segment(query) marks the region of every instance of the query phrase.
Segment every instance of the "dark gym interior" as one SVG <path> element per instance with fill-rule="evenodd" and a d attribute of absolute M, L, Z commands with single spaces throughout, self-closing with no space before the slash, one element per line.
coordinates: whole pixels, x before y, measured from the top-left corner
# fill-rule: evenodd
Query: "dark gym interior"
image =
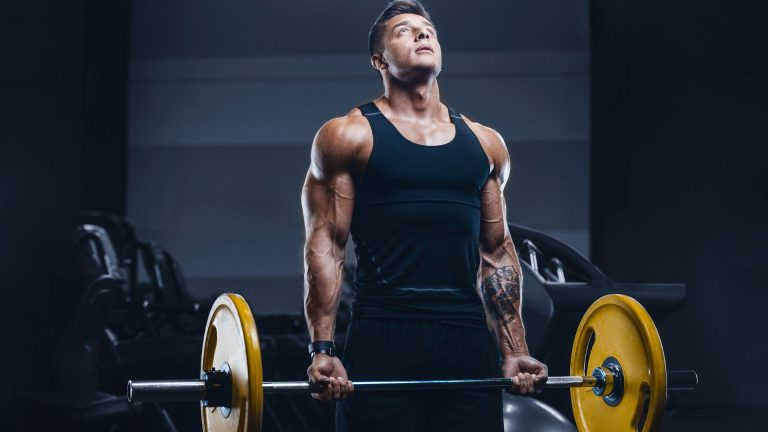
<path fill-rule="evenodd" d="M 199 403 L 128 405 L 124 392 L 127 379 L 197 377 L 205 317 L 216 293 L 238 291 L 250 302 L 261 334 L 266 380 L 306 380 L 308 336 L 302 314 L 302 221 L 300 195 L 314 133 L 325 121 L 381 94 L 381 84 L 368 62 L 366 31 L 386 2 L 297 2 L 68 1 L 40 0 L 5 4 L 0 13 L 3 66 L 0 72 L 0 295 L 2 302 L 0 374 L 0 430 L 200 430 Z M 589 284 L 589 270 L 609 281 L 591 288 L 638 293 L 653 285 L 644 301 L 659 329 L 669 369 L 696 369 L 700 380 L 697 390 L 670 393 L 663 431 L 768 431 L 768 382 L 765 314 L 768 296 L 762 271 L 768 268 L 768 128 L 768 3 L 763 0 L 650 2 L 636 0 L 456 1 L 424 1 L 441 33 L 444 64 L 440 80 L 443 101 L 503 134 L 514 165 L 506 191 L 509 221 L 522 259 L 526 239 L 538 244 L 542 254 L 590 267 L 579 276 Z M 332 431 L 332 403 L 279 395 L 265 405 L 264 431 Z M 587 304 L 557 316 L 559 328 L 542 324 L 541 355 L 550 362 L 550 373 L 565 374 L 576 322 L 567 313 L 583 313 Z M 568 392 L 535 396 L 570 418 Z"/>

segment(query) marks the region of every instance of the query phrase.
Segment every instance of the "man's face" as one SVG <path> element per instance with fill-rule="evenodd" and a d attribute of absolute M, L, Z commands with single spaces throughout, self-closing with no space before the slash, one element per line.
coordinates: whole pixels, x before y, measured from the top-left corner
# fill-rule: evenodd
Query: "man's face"
<path fill-rule="evenodd" d="M 391 75 L 402 79 L 415 73 L 418 75 L 429 74 L 436 76 L 440 73 L 442 65 L 442 54 L 434 25 L 422 16 L 414 14 L 399 14 L 385 23 L 382 36 L 383 58 Z"/>

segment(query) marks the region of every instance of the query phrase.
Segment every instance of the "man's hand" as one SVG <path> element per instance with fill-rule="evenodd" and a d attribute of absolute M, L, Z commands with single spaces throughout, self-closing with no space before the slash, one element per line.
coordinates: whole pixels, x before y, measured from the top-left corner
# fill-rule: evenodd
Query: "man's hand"
<path fill-rule="evenodd" d="M 348 380 L 346 371 L 340 360 L 336 357 L 331 357 L 324 354 L 316 354 L 313 359 L 312 363 L 309 367 L 307 373 L 311 383 L 312 383 L 324 389 L 319 393 L 312 393 L 313 397 L 320 400 L 332 400 L 347 399 L 354 391 L 354 387 L 352 382 Z"/>
<path fill-rule="evenodd" d="M 508 357 L 504 359 L 502 367 L 502 373 L 505 378 L 513 378 L 514 383 L 510 391 L 517 392 L 521 394 L 532 393 L 539 386 L 546 382 L 548 375 L 548 369 L 546 365 L 531 357 L 523 354 L 522 356 Z"/>

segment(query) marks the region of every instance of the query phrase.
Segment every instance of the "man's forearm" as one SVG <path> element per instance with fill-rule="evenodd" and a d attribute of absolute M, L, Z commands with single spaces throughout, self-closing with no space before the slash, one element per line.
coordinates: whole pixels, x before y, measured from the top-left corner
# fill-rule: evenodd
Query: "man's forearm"
<path fill-rule="evenodd" d="M 525 339 L 525 332 L 520 311 L 522 288 L 522 277 L 512 241 L 508 237 L 499 248 L 491 253 L 481 253 L 481 269 L 480 288 L 487 316 L 497 335 L 502 356 L 506 358 L 511 356 L 528 355 L 528 349 Z"/>
<path fill-rule="evenodd" d="M 309 250 L 305 256 L 305 284 L 304 311 L 311 341 L 322 340 L 334 340 L 336 314 L 340 298 L 344 261 L 344 250 L 339 251 L 337 247 L 331 247 L 322 252 Z"/>

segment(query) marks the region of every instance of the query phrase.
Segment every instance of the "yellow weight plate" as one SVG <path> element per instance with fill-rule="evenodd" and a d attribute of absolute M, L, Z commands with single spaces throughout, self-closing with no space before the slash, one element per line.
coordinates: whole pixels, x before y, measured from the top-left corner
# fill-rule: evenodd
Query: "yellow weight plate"
<path fill-rule="evenodd" d="M 640 303 L 628 296 L 612 294 L 602 297 L 590 306 L 579 325 L 573 347 L 570 364 L 570 375 L 591 375 L 595 367 L 601 366 L 608 357 L 614 357 L 621 365 L 624 381 L 624 393 L 618 404 L 611 406 L 601 397 L 595 395 L 589 388 L 570 388 L 575 423 L 581 432 L 617 432 L 628 431 L 647 432 L 660 430 L 666 402 L 666 369 L 664 353 L 660 338 L 652 319 Z"/>
<path fill-rule="evenodd" d="M 220 370 L 228 365 L 232 380 L 232 405 L 231 409 L 201 407 L 203 432 L 256 432 L 261 431 L 263 395 L 262 382 L 263 378 L 260 346 L 254 318 L 244 298 L 236 294 L 227 293 L 219 296 L 213 305 L 208 318 L 203 344 L 201 363 L 201 372 L 213 368 Z"/>

